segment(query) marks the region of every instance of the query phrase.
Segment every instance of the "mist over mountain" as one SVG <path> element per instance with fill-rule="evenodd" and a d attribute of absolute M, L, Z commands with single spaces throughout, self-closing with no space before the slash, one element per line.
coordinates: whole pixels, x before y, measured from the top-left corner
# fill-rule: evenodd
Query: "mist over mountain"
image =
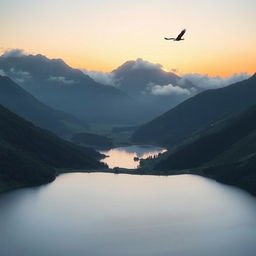
<path fill-rule="evenodd" d="M 211 88 L 215 88 L 226 86 L 228 79 L 225 83 L 220 79 L 201 76 L 195 74 L 187 76 L 179 76 L 174 73 L 164 71 L 160 64 L 156 64 L 140 59 L 133 61 L 128 61 L 110 73 L 106 73 L 73 69 L 60 59 L 49 59 L 42 55 L 31 55 L 25 54 L 20 50 L 9 50 L 0 57 L 0 75 L 4 75 L 8 76 L 42 102 L 51 107 L 72 114 L 78 118 L 89 123 L 116 124 L 125 124 L 138 125 L 149 121 L 165 112 L 185 100 L 201 91 Z M 237 76 L 236 79 L 242 79 L 242 76 Z"/>
<path fill-rule="evenodd" d="M 174 108 L 148 123 L 142 126 L 134 133 L 132 138 L 135 143 L 144 143 L 173 146 L 189 139 L 191 139 L 195 136 L 199 136 L 203 133 L 207 131 L 219 129 L 229 119 L 234 117 L 249 107 L 255 104 L 256 94 L 256 75 L 254 75 L 248 79 L 223 88 L 208 90 L 201 93 L 183 102 Z"/>
<path fill-rule="evenodd" d="M 10 78 L 6 77 L 0 75 L 0 103 L 7 108 L 22 117 L 32 122 L 36 125 L 42 128 L 47 129 L 61 136 L 69 136 L 77 132 L 80 132 L 88 129 L 88 125 L 85 121 L 81 121 L 72 115 L 52 108 L 42 103 L 29 93 L 13 82 Z"/>
<path fill-rule="evenodd" d="M 172 72 L 168 72 L 163 68 L 161 64 L 157 64 L 149 62 L 140 58 L 136 60 L 127 61 L 116 69 L 109 73 L 104 72 L 83 70 L 83 72 L 96 81 L 106 85 L 115 87 L 123 91 L 144 105 L 152 114 L 152 118 L 161 114 L 185 100 L 203 91 L 210 89 L 215 89 L 227 86 L 233 83 L 241 81 L 250 77 L 247 73 L 235 74 L 226 78 L 220 77 L 212 77 L 208 75 L 196 74 L 185 74 L 180 76 Z"/>
<path fill-rule="evenodd" d="M 149 84 L 161 85 L 165 85 L 170 84 L 177 85 L 179 79 L 181 79 L 177 75 L 173 73 L 165 72 L 160 64 L 154 64 L 149 62 L 142 59 L 138 59 L 134 61 L 128 61 L 116 69 L 111 72 L 116 75 L 114 76 L 118 82 L 119 88 L 122 88 L 122 90 L 129 94 L 136 96 L 140 93 L 140 94 L 145 93 L 151 93 L 150 89 Z"/>
<path fill-rule="evenodd" d="M 146 105 L 148 105 L 149 110 L 155 112 L 155 115 L 158 115 L 164 112 L 173 107 L 184 100 L 190 97 L 193 93 L 189 89 L 193 89 L 193 84 L 188 80 L 184 81 L 184 86 L 179 86 L 179 82 L 181 78 L 177 75 L 173 73 L 164 71 L 161 65 L 157 64 L 151 63 L 142 59 L 138 59 L 134 61 L 128 61 L 116 69 L 110 74 L 114 74 L 115 80 L 117 81 L 118 87 L 117 87 Z"/>
<path fill-rule="evenodd" d="M 130 120 L 130 108 L 135 108 L 135 104 L 133 100 L 121 91 L 115 88 L 99 84 L 79 70 L 71 68 L 59 59 L 49 59 L 42 55 L 24 55 L 15 53 L 15 55 L 11 54 L 0 56 L 0 70 L 37 98 L 46 104 L 54 108 L 66 111 L 73 114 L 82 119 L 95 122 L 99 121 L 104 122 L 126 122 Z"/>
<path fill-rule="evenodd" d="M 177 75 L 175 69 L 171 72 L 166 71 L 161 64 L 155 64 L 139 58 L 136 60 L 127 61 L 116 69 L 111 72 L 90 71 L 88 70 L 82 69 L 83 72 L 99 83 L 115 87 L 121 89 L 131 96 L 138 97 L 147 95 L 176 96 L 192 96 L 205 90 L 221 88 L 246 79 L 250 77 L 250 74 L 244 72 L 231 75 L 227 77 L 211 76 L 204 74 L 190 73 L 181 75 Z"/>
<path fill-rule="evenodd" d="M 192 95 L 192 92 L 186 88 L 193 90 L 193 84 L 187 80 L 182 82 L 185 85 L 179 86 L 178 83 L 181 79 L 179 76 L 173 73 L 164 71 L 161 65 L 152 63 L 139 58 L 136 60 L 127 61 L 116 69 L 109 73 L 100 72 L 84 70 L 82 71 L 98 82 L 115 87 L 123 91 L 128 95 L 135 99 L 145 106 L 152 114 L 151 118 L 160 114 L 166 111 Z"/>
<path fill-rule="evenodd" d="M 42 55 L 27 55 L 17 49 L 4 53 L 0 58 L 0 71 L 2 75 L 8 76 L 42 102 L 54 108 L 62 110 L 66 112 L 71 113 L 80 119 L 92 122 L 119 124 L 139 124 L 147 121 L 157 116 L 190 96 L 190 93 L 186 90 L 171 84 L 177 84 L 179 77 L 174 74 L 165 72 L 159 66 L 139 59 L 135 61 L 128 62 L 123 65 L 108 75 L 101 73 L 88 73 L 91 77 L 85 74 L 87 72 L 72 68 L 59 59 L 49 59 Z M 103 83 L 94 82 L 95 80 Z"/>

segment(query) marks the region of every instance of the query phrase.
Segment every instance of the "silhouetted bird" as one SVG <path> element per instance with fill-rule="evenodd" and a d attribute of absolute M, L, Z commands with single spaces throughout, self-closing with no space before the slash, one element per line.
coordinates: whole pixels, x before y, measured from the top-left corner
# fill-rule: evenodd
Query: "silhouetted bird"
<path fill-rule="evenodd" d="M 168 40 L 172 40 L 176 41 L 185 40 L 181 37 L 185 34 L 186 30 L 187 29 L 183 29 L 180 33 L 176 38 L 166 38 L 166 37 L 163 39 Z"/>

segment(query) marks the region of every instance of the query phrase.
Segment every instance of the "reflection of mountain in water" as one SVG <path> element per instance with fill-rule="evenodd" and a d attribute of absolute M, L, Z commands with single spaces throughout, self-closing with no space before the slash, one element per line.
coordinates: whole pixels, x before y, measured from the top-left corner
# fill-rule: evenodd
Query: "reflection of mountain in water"
<path fill-rule="evenodd" d="M 103 162 L 109 164 L 107 165 L 111 168 L 117 167 L 124 168 L 129 168 L 133 169 L 137 168 L 139 163 L 137 159 L 140 158 L 145 158 L 156 155 L 165 151 L 165 149 L 159 147 L 149 146 L 138 146 L 134 145 L 132 146 L 115 148 L 107 151 L 100 151 L 104 154 L 108 156 L 107 158 L 103 159 Z"/>

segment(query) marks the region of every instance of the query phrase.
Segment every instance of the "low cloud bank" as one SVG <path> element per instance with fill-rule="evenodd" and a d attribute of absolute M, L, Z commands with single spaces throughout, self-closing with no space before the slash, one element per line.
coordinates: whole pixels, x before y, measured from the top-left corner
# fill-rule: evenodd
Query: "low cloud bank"
<path fill-rule="evenodd" d="M 149 82 L 148 87 L 146 90 L 146 93 L 150 93 L 153 95 L 190 95 L 192 96 L 202 91 L 210 89 L 218 89 L 249 78 L 251 76 L 247 73 L 243 72 L 232 75 L 228 77 L 212 76 L 205 74 L 192 73 L 181 75 L 179 80 L 177 84 L 173 85 L 173 84 L 160 85 Z M 83 72 L 97 82 L 105 85 L 117 87 L 122 84 L 122 77 L 116 78 L 114 72 L 106 73 L 98 71 L 94 71 L 82 70 Z M 161 64 L 157 64 L 149 62 L 140 58 L 132 62 L 130 69 L 137 69 L 158 70 L 163 68 Z M 172 69 L 172 73 L 177 73 L 177 69 Z M 192 82 L 189 86 L 188 81 Z"/>
<path fill-rule="evenodd" d="M 48 80 L 53 82 L 57 82 L 70 85 L 75 83 L 75 82 L 74 80 L 70 80 L 63 76 L 59 76 L 55 77 L 56 76 L 50 76 Z"/>
<path fill-rule="evenodd" d="M 208 75 L 198 74 L 188 74 L 182 75 L 176 86 L 171 84 L 165 85 L 155 85 L 149 82 L 148 90 L 151 94 L 156 95 L 194 95 L 202 91 L 210 89 L 216 89 L 224 87 L 247 79 L 251 76 L 247 73 L 238 73 L 240 74 L 235 74 L 228 77 L 222 77 L 218 76 L 212 77 Z M 188 81 L 192 82 L 193 86 L 188 87 Z"/>
<path fill-rule="evenodd" d="M 28 71 L 18 70 L 13 67 L 11 68 L 10 69 L 10 70 L 5 72 L 6 74 L 7 75 L 11 77 L 15 82 L 19 83 L 23 83 L 31 79 L 31 75 Z"/>
<path fill-rule="evenodd" d="M 184 86 L 187 79 L 188 80 L 190 81 L 194 84 L 195 88 L 206 90 L 209 89 L 215 89 L 224 87 L 229 85 L 249 78 L 251 76 L 247 73 L 240 73 L 232 75 L 228 77 L 222 77 L 218 76 L 212 77 L 208 75 L 193 73 L 195 74 L 186 74 L 181 76 L 181 79 L 178 84 L 181 86 Z"/>
<path fill-rule="evenodd" d="M 149 83 L 148 90 L 149 90 L 151 94 L 156 95 L 175 95 L 190 95 L 191 93 L 188 89 L 179 87 L 180 86 L 175 86 L 171 84 L 165 85 L 155 85 L 151 83 L 150 85 Z"/>
<path fill-rule="evenodd" d="M 98 83 L 105 85 L 117 87 L 118 85 L 118 80 L 116 78 L 114 73 L 108 73 L 97 71 L 91 71 L 83 69 L 81 71 L 85 74 L 89 76 L 91 78 Z"/>
<path fill-rule="evenodd" d="M 204 90 L 221 88 L 229 85 L 249 78 L 251 76 L 247 73 L 239 73 L 232 75 L 228 77 L 212 76 L 206 74 L 190 73 L 179 76 L 178 84 L 166 83 L 166 85 L 153 84 L 149 82 L 149 85 L 146 92 L 155 95 L 194 95 Z M 122 77 L 116 77 L 114 72 L 109 72 L 109 73 L 97 71 L 91 71 L 83 69 L 82 68 L 82 72 L 90 77 L 97 82 L 104 85 L 118 87 L 122 82 Z M 21 70 L 13 68 L 8 68 L 8 70 L 0 69 L 0 75 L 4 76 L 5 75 L 9 76 L 17 82 L 22 83 L 30 79 L 31 79 L 31 74 L 25 70 Z M 162 64 L 153 63 L 139 58 L 134 61 L 129 61 L 130 65 L 129 68 L 132 69 L 163 70 Z M 20 57 L 28 55 L 21 49 L 9 49 L 3 53 L 2 58 L 16 57 Z M 48 80 L 66 84 L 74 84 L 75 81 L 68 79 L 64 76 L 51 76 Z M 178 71 L 175 69 L 170 70 L 174 73 Z M 193 83 L 189 85 L 188 81 Z"/>

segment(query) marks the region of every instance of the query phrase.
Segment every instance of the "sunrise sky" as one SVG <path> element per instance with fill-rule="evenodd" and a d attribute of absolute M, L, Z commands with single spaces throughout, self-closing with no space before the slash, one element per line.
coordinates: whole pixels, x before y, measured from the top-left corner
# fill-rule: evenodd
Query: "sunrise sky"
<path fill-rule="evenodd" d="M 167 70 L 176 69 L 181 73 L 206 73 L 210 75 L 219 75 L 224 76 L 242 72 L 254 73 L 256 65 L 256 14 L 256 0 L 130 0 L 10 0 L 6 1 L 0 0 L 0 54 L 8 49 L 16 48 L 23 49 L 29 53 L 36 54 L 40 53 L 51 58 L 61 58 L 73 67 L 93 70 L 110 71 L 127 61 L 142 58 L 154 63 L 161 63 Z M 185 41 L 177 42 L 164 41 L 163 36 L 176 36 L 182 28 L 186 28 Z"/>

